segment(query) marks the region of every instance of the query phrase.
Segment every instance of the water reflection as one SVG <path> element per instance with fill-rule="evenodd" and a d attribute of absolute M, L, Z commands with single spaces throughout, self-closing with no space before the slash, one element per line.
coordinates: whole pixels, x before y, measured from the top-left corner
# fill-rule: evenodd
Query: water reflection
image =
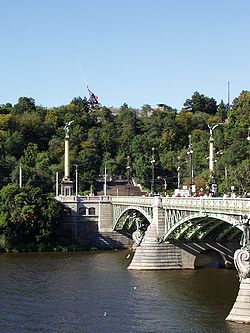
<path fill-rule="evenodd" d="M 126 269 L 131 258 L 127 259 L 127 251 L 115 252 L 69 253 L 18 254 L 0 255 L 0 303 L 1 307 L 0 324 L 0 331 L 5 333 L 16 332 L 20 333 L 24 332 L 97 333 L 121 333 L 125 332 L 142 333 L 151 332 L 155 333 L 172 332 L 219 333 L 223 332 L 238 333 L 244 333 L 249 332 L 249 326 L 225 322 L 225 318 L 228 314 L 238 292 L 238 280 L 236 271 L 223 270 L 147 271 L 130 271 Z"/>

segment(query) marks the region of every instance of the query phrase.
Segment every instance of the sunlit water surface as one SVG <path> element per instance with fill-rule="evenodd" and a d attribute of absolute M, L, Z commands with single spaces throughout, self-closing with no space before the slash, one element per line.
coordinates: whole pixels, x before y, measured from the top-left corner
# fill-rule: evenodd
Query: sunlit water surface
<path fill-rule="evenodd" d="M 46 332 L 75 333 L 121 333 L 125 332 L 138 333 L 150 332 L 155 333 L 172 332 L 190 333 L 222 333 L 226 332 L 235 333 L 250 333 L 250 325 L 237 324 L 225 322 L 225 318 L 229 313 L 237 295 L 239 284 L 236 271 L 215 269 L 166 271 L 131 271 L 127 270 L 131 257 L 127 258 L 128 251 L 108 252 L 49 253 L 33 254 L 0 254 L 0 333 Z"/>

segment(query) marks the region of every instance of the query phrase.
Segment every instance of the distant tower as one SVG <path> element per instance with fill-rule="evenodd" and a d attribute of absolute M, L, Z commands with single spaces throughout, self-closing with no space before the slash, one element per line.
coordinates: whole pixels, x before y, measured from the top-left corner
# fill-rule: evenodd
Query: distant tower
<path fill-rule="evenodd" d="M 73 181 L 70 180 L 70 172 L 69 153 L 69 128 L 70 124 L 74 121 L 67 122 L 64 128 L 65 132 L 65 149 L 64 168 L 64 176 L 61 183 L 61 195 L 64 196 L 72 196 L 73 194 Z"/>

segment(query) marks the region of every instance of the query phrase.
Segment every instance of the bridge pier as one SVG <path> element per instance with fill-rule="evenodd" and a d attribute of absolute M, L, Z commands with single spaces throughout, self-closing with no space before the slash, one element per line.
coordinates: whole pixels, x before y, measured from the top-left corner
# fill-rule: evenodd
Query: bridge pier
<path fill-rule="evenodd" d="M 149 226 L 141 243 L 136 249 L 134 256 L 128 268 L 128 269 L 147 270 L 179 269 L 182 268 L 181 259 L 181 249 L 172 244 L 168 243 L 162 241 L 165 231 L 165 211 L 162 205 L 162 201 L 160 197 L 154 197 L 153 206 L 153 216 L 151 224 Z"/>
<path fill-rule="evenodd" d="M 237 268 L 240 280 L 239 292 L 235 302 L 226 320 L 235 322 L 240 323 L 250 324 L 250 250 L 246 248 L 241 248 L 243 249 L 236 250 L 234 257 L 235 263 L 236 268 Z"/>
<path fill-rule="evenodd" d="M 169 243 L 158 243 L 156 239 L 150 235 L 149 237 L 145 237 L 139 247 L 137 247 L 133 258 L 128 268 L 128 269 L 133 270 L 131 269 L 138 270 L 154 270 L 177 269 L 182 269 L 181 254 L 181 250 L 174 245 Z M 148 230 L 149 234 L 153 234 L 152 233 L 152 230 Z"/>

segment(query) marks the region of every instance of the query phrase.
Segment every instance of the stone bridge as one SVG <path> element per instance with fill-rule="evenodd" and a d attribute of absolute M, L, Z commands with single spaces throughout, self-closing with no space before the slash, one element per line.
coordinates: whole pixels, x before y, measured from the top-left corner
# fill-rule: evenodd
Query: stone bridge
<path fill-rule="evenodd" d="M 98 233 L 98 237 L 102 238 L 103 243 L 108 245 L 109 241 L 119 236 L 131 243 L 136 244 L 134 257 L 129 267 L 131 269 L 169 269 L 192 268 L 215 264 L 221 267 L 234 267 L 233 256 L 236 249 L 240 247 L 240 241 L 242 234 L 242 218 L 250 218 L 250 199 L 242 198 L 217 198 L 195 197 L 183 198 L 169 197 L 100 196 L 87 197 L 79 196 L 58 196 L 57 199 L 63 202 L 70 210 L 67 226 L 72 233 L 74 238 L 81 243 L 86 240 L 86 236 Z M 94 241 L 92 237 L 90 243 Z"/>
<path fill-rule="evenodd" d="M 236 249 L 240 247 L 240 241 L 242 234 L 242 220 L 250 215 L 250 200 L 243 198 L 216 198 L 194 197 L 187 198 L 161 197 L 112 197 L 111 200 L 113 208 L 113 229 L 119 232 L 127 234 L 131 233 L 135 242 L 137 245 L 134 257 L 129 267 L 131 269 L 154 269 L 193 268 L 212 263 L 222 267 L 234 267 L 233 256 Z"/>
<path fill-rule="evenodd" d="M 131 269 L 148 269 L 193 268 L 208 263 L 211 258 L 215 256 L 213 262 L 217 261 L 218 265 L 222 267 L 233 267 L 233 255 L 236 249 L 240 247 L 240 241 L 242 233 L 242 219 L 250 217 L 250 200 L 245 198 L 216 198 L 194 197 L 185 198 L 167 197 L 155 197 L 112 197 L 111 200 L 113 212 L 113 230 L 126 234 L 132 234 L 134 240 L 137 245 L 134 257 L 129 267 Z"/>
<path fill-rule="evenodd" d="M 194 197 L 190 198 L 160 197 L 112 197 L 111 201 L 113 208 L 113 229 L 118 230 L 122 228 L 127 220 L 121 218 L 125 216 L 141 215 L 151 224 L 155 224 L 157 228 L 157 237 L 166 240 L 173 238 L 178 239 L 185 234 L 188 239 L 198 235 L 200 239 L 211 233 L 214 229 L 217 229 L 217 239 L 222 239 L 223 237 L 232 238 L 241 232 L 242 228 L 239 224 L 243 215 L 250 215 L 250 200 L 243 198 L 214 198 Z M 223 228 L 218 231 L 218 227 L 223 224 Z M 192 233 L 189 232 L 192 228 Z"/>

